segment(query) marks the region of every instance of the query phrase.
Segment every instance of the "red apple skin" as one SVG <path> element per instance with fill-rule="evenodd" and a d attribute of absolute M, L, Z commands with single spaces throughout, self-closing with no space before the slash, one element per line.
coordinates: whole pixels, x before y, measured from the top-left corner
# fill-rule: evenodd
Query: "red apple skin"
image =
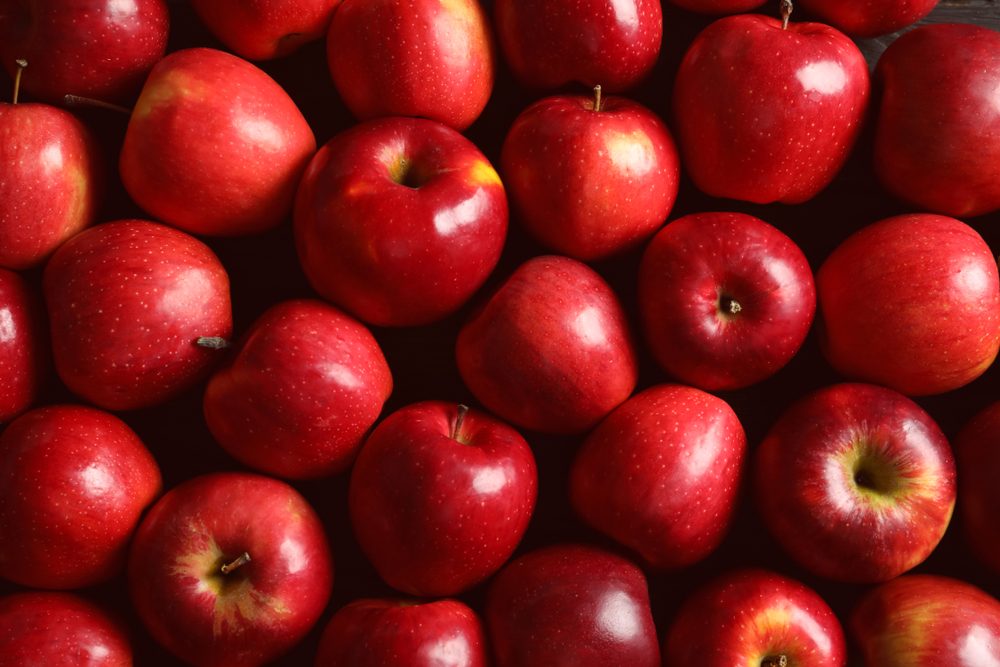
<path fill-rule="evenodd" d="M 249 60 L 268 60 L 285 56 L 297 50 L 304 44 L 321 38 L 326 32 L 334 12 L 342 0 L 192 0 L 192 5 L 199 17 L 217 38 L 236 54 Z"/>
<path fill-rule="evenodd" d="M 103 224 L 81 233 L 62 246 L 47 264 L 43 281 L 50 322 L 56 371 L 68 388 L 93 403 L 110 410 L 128 410 L 158 404 L 187 389 L 207 375 L 220 353 L 195 344 L 199 337 L 231 337 L 232 323 L 228 277 L 221 263 L 207 246 L 185 233 L 154 223 L 134 219 Z"/>
<path fill-rule="evenodd" d="M 663 645 L 664 667 L 732 667 L 736 665 L 769 665 L 764 661 L 770 658 L 773 665 L 778 665 L 783 655 L 789 665 L 807 665 L 811 667 L 844 667 L 847 663 L 844 633 L 834 613 L 817 593 L 797 581 L 764 570 L 742 570 L 720 576 L 686 600 L 669 630 Z"/>
<path fill-rule="evenodd" d="M 759 7 L 765 3 L 765 0 L 670 0 L 674 5 L 693 12 L 718 15 L 743 13 L 748 12 Z"/>
<path fill-rule="evenodd" d="M 300 177 L 316 149 L 315 138 L 305 118 L 287 93 L 266 73 L 241 58 L 214 49 L 194 48 L 174 52 L 159 62 L 151 72 L 131 116 L 119 160 L 120 177 L 132 199 L 151 216 L 195 234 L 214 236 L 236 236 L 257 233 L 275 227 L 289 214 Z"/>
<path fill-rule="evenodd" d="M 300 261 L 311 284 L 320 294 L 367 323 L 382 326 L 412 326 L 436 321 L 460 307 L 482 284 L 495 267 L 506 239 L 508 211 L 503 185 L 487 158 L 469 141 L 446 125 L 423 119 L 395 118 L 368 121 L 336 136 L 316 153 L 305 174 L 296 199 L 295 234 Z"/>
<path fill-rule="evenodd" d="M 926 16 L 935 8 L 939 0 L 800 0 L 797 4 L 823 21 L 836 27 L 853 37 L 862 38 L 870 38 L 895 32 L 913 24 Z"/>
<path fill-rule="evenodd" d="M 628 665 L 632 667 L 660 667 L 660 653 L 650 607 L 646 580 L 641 570 L 628 560 L 592 547 L 562 544 L 531 552 L 510 563 L 491 583 L 486 604 L 486 618 L 497 667 L 605 667 L 609 665 Z"/>
<path fill-rule="evenodd" d="M 503 418 L 525 428 L 546 433 L 571 434 L 588 430 L 631 395 L 637 380 L 637 358 L 624 312 L 613 290 L 597 273 L 578 261 L 558 256 L 541 256 L 523 263 L 464 325 L 458 335 L 456 346 L 457 366 L 466 385 L 485 406 Z"/>
<path fill-rule="evenodd" d="M 64 593 L 32 592 L 10 595 L 0 599 L 0 663 L 5 667 L 34 667 L 40 665 L 47 667 L 133 667 L 132 653 L 126 631 L 96 606 L 80 597 Z"/>
<path fill-rule="evenodd" d="M 590 87 L 600 84 L 609 93 L 621 92 L 635 86 L 649 74 L 658 59 L 662 37 L 662 11 L 660 0 L 497 0 L 494 4 L 495 23 L 501 49 L 512 72 L 521 83 L 534 88 L 553 89 L 575 81 Z"/>
<path fill-rule="evenodd" d="M 737 416 L 725 401 L 699 390 L 678 385 L 660 385 L 632 397 L 608 416 L 586 439 L 572 466 L 570 490 L 573 507 L 590 525 L 633 550 L 654 568 L 678 568 L 697 562 L 716 549 L 727 532 L 734 512 L 746 453 L 746 436 Z"/>
<path fill-rule="evenodd" d="M 483 626 L 474 611 L 459 601 L 447 600 L 419 603 L 397 600 L 361 599 L 342 607 L 333 617 L 323 633 L 314 667 L 487 667 L 489 663 Z"/>
<path fill-rule="evenodd" d="M 400 409 L 381 422 L 367 439 L 352 470 L 349 495 L 350 515 L 357 541 L 382 578 L 394 588 L 413 595 L 438 597 L 458 594 L 490 576 L 508 560 L 525 531 L 533 511 L 537 493 L 537 471 L 530 447 L 513 428 L 479 411 L 465 411 L 459 422 L 459 406 L 443 402 L 422 402 Z"/>
<path fill-rule="evenodd" d="M 4 378 L 0 386 L 0 421 L 5 423 L 28 409 L 37 398 L 47 365 L 46 332 L 42 321 L 40 309 L 23 278 L 14 272 L 0 269 L 0 377 Z"/>
<path fill-rule="evenodd" d="M 206 388 L 203 405 L 206 423 L 219 444 L 242 463 L 272 475 L 295 479 L 323 477 L 342 471 L 352 460 L 370 427 L 374 424 L 392 390 L 392 374 L 376 339 L 362 324 L 327 304 L 314 300 L 292 300 L 273 306 L 252 325 L 229 364 L 214 375 Z"/>
<path fill-rule="evenodd" d="M 651 235 L 665 221 L 676 199 L 680 175 L 680 163 L 676 147 L 665 125 L 650 110 L 626 98 L 604 97 L 595 112 L 595 97 L 555 96 L 538 101 L 519 115 L 507 135 L 501 155 L 502 170 L 513 201 L 527 230 L 544 245 L 562 254 L 583 260 L 597 260 L 623 251 Z"/>
<path fill-rule="evenodd" d="M 823 577 L 845 582 L 874 583 L 892 579 L 924 561 L 939 543 L 950 521 L 956 498 L 955 466 L 948 441 L 931 417 L 907 397 L 879 386 L 858 384 L 839 384 L 817 391 L 790 407 L 772 428 L 756 452 L 755 487 L 759 510 L 772 535 L 801 566 Z"/>
<path fill-rule="evenodd" d="M 0 8 L 0 58 L 11 77 L 16 74 L 16 59 L 26 59 L 28 67 L 22 80 L 22 89 L 33 97 L 55 103 L 62 103 L 64 95 L 71 94 L 113 102 L 123 102 L 132 99 L 150 70 L 163 56 L 166 50 L 169 30 L 169 14 L 166 0 L 72 0 L 6 0 Z"/>
<path fill-rule="evenodd" d="M 0 577 L 25 586 L 50 589 L 74 589 L 105 581 L 122 571 L 129 541 L 145 508 L 159 495 L 162 480 L 155 460 L 132 430 L 117 417 L 88 407 L 66 405 L 35 409 L 12 422 L 0 437 Z"/>
<path fill-rule="evenodd" d="M 815 284 L 807 258 L 795 243 L 777 229 L 752 216 L 738 213 L 699 213 L 676 219 L 659 232 L 647 246 L 640 264 L 638 287 L 640 313 L 646 339 L 658 363 L 673 377 L 707 390 L 731 390 L 746 387 L 768 378 L 786 365 L 799 350 L 811 328 L 816 306 Z"/>
<path fill-rule="evenodd" d="M 302 496 L 287 484 L 267 477 L 242 473 L 216 473 L 192 479 L 167 492 L 145 517 L 134 538 L 128 564 L 129 587 L 134 608 L 153 637 L 179 658 L 198 667 L 256 667 L 276 658 L 298 643 L 318 620 L 329 599 L 333 578 L 333 561 L 320 519 Z M 225 575 L 219 569 L 247 552 L 251 561 Z"/>
<path fill-rule="evenodd" d="M 893 580 L 871 591 L 853 612 L 850 619 L 851 632 L 863 655 L 866 667 L 984 667 L 1000 664 L 1000 603 L 987 593 L 967 583 L 950 578 L 930 575 L 910 575 Z"/>
<path fill-rule="evenodd" d="M 825 188 L 842 168 L 859 134 L 870 95 L 868 67 L 862 54 L 849 38 L 829 26 L 813 23 L 792 23 L 784 31 L 780 20 L 760 15 L 741 15 L 718 19 L 698 35 L 685 55 L 676 78 L 673 100 L 677 134 L 686 171 L 699 189 L 710 195 L 764 204 L 775 202 L 794 204 L 809 200 Z"/>
<path fill-rule="evenodd" d="M 1000 489 L 997 484 L 1000 474 L 1000 403 L 994 403 L 976 415 L 961 431 L 955 440 L 955 452 L 958 468 L 959 494 L 958 508 L 967 542 L 979 559 L 994 570 L 1000 573 L 1000 527 L 995 518 L 1000 515 Z"/>
<path fill-rule="evenodd" d="M 388 116 L 413 116 L 433 119 L 461 131 L 471 125 L 480 115 L 491 95 L 495 68 L 494 45 L 487 15 L 477 0 L 414 0 L 407 2 L 392 0 L 345 0 L 333 16 L 327 38 L 327 58 L 332 78 L 343 101 L 355 116 L 362 120 Z"/>
<path fill-rule="evenodd" d="M 882 183 L 892 194 L 922 209 L 959 217 L 972 217 L 1000 209 L 1000 107 L 996 102 L 996 91 L 1000 85 L 1000 33 L 983 27 L 953 24 L 921 27 L 896 40 L 880 59 L 875 73 L 883 91 L 877 115 L 875 141 L 875 170 Z"/>
<path fill-rule="evenodd" d="M 975 230 L 954 218 L 925 214 L 892 217 L 864 228 L 847 239 L 828 258 L 817 273 L 817 288 L 820 311 L 820 341 L 825 357 L 836 370 L 846 376 L 885 385 L 912 396 L 938 394 L 964 386 L 989 369 L 1000 347 L 1000 282 L 996 261 L 989 247 Z"/>

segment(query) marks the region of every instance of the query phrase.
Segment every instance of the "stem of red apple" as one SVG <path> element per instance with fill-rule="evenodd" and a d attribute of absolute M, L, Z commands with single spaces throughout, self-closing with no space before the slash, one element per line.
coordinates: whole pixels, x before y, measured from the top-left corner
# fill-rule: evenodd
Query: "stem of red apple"
<path fill-rule="evenodd" d="M 234 560 L 221 566 L 221 570 L 222 574 L 227 575 L 237 569 L 250 562 L 252 558 L 248 552 L 245 551 Z"/>
<path fill-rule="evenodd" d="M 195 342 L 197 346 L 208 349 L 219 350 L 230 348 L 230 343 L 227 339 L 220 337 L 198 337 Z"/>
<path fill-rule="evenodd" d="M 594 95 L 594 105 L 593 110 L 600 113 L 602 104 L 602 88 L 600 84 L 596 84 L 593 89 Z"/>
<path fill-rule="evenodd" d="M 457 414 L 453 424 L 450 436 L 452 439 L 461 441 L 460 436 L 459 438 L 461 427 L 465 417 L 469 410 L 469 408 L 462 404 L 457 405 Z"/>
<path fill-rule="evenodd" d="M 772 656 L 768 656 L 763 659 L 760 664 L 760 667 L 787 667 L 788 663 L 788 657 L 782 654 L 783 655 Z"/>
<path fill-rule="evenodd" d="M 793 0 L 781 0 L 781 8 L 780 8 L 782 23 L 782 29 L 787 30 L 790 18 L 794 10 Z"/>
<path fill-rule="evenodd" d="M 128 115 L 131 115 L 132 110 L 126 107 L 104 101 L 86 97 L 68 94 L 63 97 L 64 104 L 70 107 L 89 107 L 105 109 Z"/>
<path fill-rule="evenodd" d="M 14 105 L 18 104 L 21 80 L 24 70 L 28 64 L 25 59 L 17 59 L 15 62 L 18 68 L 15 76 L 13 89 L 12 102 Z"/>

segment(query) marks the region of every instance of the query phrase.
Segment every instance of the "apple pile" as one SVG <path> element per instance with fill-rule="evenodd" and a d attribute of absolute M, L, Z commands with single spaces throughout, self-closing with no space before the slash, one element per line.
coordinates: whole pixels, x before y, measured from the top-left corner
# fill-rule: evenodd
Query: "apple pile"
<path fill-rule="evenodd" d="M 393 667 L 1000 667 L 1000 327 L 1000 13 L 992 1 L 864 0 L 334 0 L 0 0 L 0 53 L 11 98 L 0 110 L 0 666 Z"/>

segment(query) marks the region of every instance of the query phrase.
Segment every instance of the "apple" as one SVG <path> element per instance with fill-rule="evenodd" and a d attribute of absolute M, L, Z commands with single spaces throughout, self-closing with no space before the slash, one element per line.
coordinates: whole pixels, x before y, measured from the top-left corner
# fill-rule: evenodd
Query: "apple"
<path fill-rule="evenodd" d="M 565 255 L 584 260 L 596 260 L 623 251 L 651 235 L 666 220 L 677 196 L 681 168 L 675 145 L 665 125 L 650 110 L 626 98 L 602 97 L 600 87 L 595 87 L 595 97 L 562 95 L 542 99 L 518 115 L 503 144 L 501 163 L 505 181 L 523 224 L 543 245 Z"/>
<path fill-rule="evenodd" d="M 706 14 L 732 14 L 748 12 L 764 4 L 766 0 L 670 0 L 674 5 L 690 11 Z"/>
<path fill-rule="evenodd" d="M 293 488 L 277 480 L 247 473 L 215 473 L 194 478 L 167 492 L 148 513 L 135 535 L 129 556 L 128 579 L 133 607 L 152 636 L 175 655 L 197 667 L 256 667 L 276 658 L 301 640 L 318 619 L 329 599 L 333 578 L 332 558 L 321 522 L 309 504 Z"/>
<path fill-rule="evenodd" d="M 663 642 L 664 667 L 731 667 L 737 665 L 751 665 L 755 667 L 781 667 L 796 665 L 815 667 L 845 667 L 847 660 L 844 633 L 834 613 L 818 594 L 799 582 L 771 572 L 760 570 L 742 570 L 721 575 L 686 599 Z"/>
<path fill-rule="evenodd" d="M 747 387 L 769 377 L 785 366 L 800 349 L 812 324 L 816 304 L 815 285 L 807 258 L 795 243 L 777 229 L 754 217 L 739 213 L 699 213 L 676 219 L 660 231 L 647 246 L 639 267 L 638 291 L 639 309 L 646 339 L 657 362 L 674 377 L 707 390 L 729 390 Z"/>
<path fill-rule="evenodd" d="M 257 233 L 277 226 L 290 212 L 297 184 L 317 145 L 312 130 L 294 102 L 274 80 L 251 63 L 227 53 L 202 47 L 173 52 L 154 66 L 131 115 L 119 161 L 120 178 L 132 199 L 153 217 L 195 234 L 214 236 L 235 236 Z"/>
<path fill-rule="evenodd" d="M 641 570 L 628 560 L 592 547 L 573 545 L 558 545 L 530 552 L 505 567 L 490 584 L 486 606 L 486 618 L 497 667 L 561 666 L 596 667 L 619 665 L 634 667 L 660 667 L 660 654 L 650 606 L 646 580 Z"/>
<path fill-rule="evenodd" d="M 375 338 L 363 325 L 338 310 L 319 301 L 302 299 L 278 303 L 263 314 L 250 328 L 227 365 L 210 378 L 203 401 L 206 424 L 219 444 L 242 463 L 272 475 L 296 479 L 322 477 L 344 470 L 352 460 L 392 390 L 391 371 Z"/>
<path fill-rule="evenodd" d="M 47 357 L 46 332 L 42 321 L 40 309 L 25 280 L 14 272 L 0 269 L 0 377 L 4 378 L 0 386 L 0 421 L 5 423 L 26 410 L 35 402 L 45 375 Z"/>
<path fill-rule="evenodd" d="M 830 364 L 843 375 L 888 386 L 908 395 L 930 395 L 954 390 L 976 379 L 991 366 L 1000 348 L 1000 279 L 993 252 L 974 229 L 955 219 L 927 213 L 892 217 L 864 228 L 846 239 L 826 260 L 817 274 L 821 347 Z"/>
<path fill-rule="evenodd" d="M 443 600 L 421 603 L 398 600 L 362 599 L 346 605 L 335 614 L 324 631 L 314 667 L 486 667 L 489 663 L 483 626 L 474 611 L 459 601 Z"/>
<path fill-rule="evenodd" d="M 798 0 L 798 5 L 827 23 L 834 25 L 853 37 L 870 38 L 895 32 L 913 24 L 926 16 L 935 8 L 939 0 Z"/>
<path fill-rule="evenodd" d="M 764 204 L 774 202 L 794 204 L 809 200 L 825 188 L 842 168 L 859 134 L 869 99 L 869 71 L 864 57 L 852 40 L 833 28 L 815 23 L 793 23 L 783 29 L 781 20 L 759 15 L 740 15 L 718 19 L 698 35 L 685 54 L 677 74 L 673 98 L 676 128 L 686 171 L 698 188 L 709 195 Z"/>
<path fill-rule="evenodd" d="M 200 18 L 216 37 L 237 55 L 250 60 L 267 60 L 285 56 L 295 51 L 304 44 L 321 38 L 326 32 L 333 14 L 342 0 L 192 0 L 191 4 Z"/>
<path fill-rule="evenodd" d="M 956 498 L 955 466 L 949 444 L 935 421 L 915 403 L 891 389 L 862 384 L 837 384 L 812 393 L 785 411 L 756 451 L 755 484 L 758 508 L 771 534 L 796 562 L 811 572 L 838 581 L 868 583 L 886 581 L 924 562 L 940 541 L 950 521 Z"/>
<path fill-rule="evenodd" d="M 979 559 L 996 571 L 1000 573 L 1000 526 L 995 519 L 1000 513 L 1000 488 L 997 483 L 1000 478 L 1000 401 L 990 405 L 975 416 L 960 432 L 955 442 L 959 487 L 959 501 L 958 506 L 967 542 Z"/>
<path fill-rule="evenodd" d="M 490 97 L 493 88 L 495 64 L 493 40 L 486 12 L 477 0 L 414 0 L 406 3 L 395 0 L 345 0 L 333 15 L 327 38 L 327 58 L 332 78 L 343 101 L 355 116 L 363 120 L 386 116 L 417 116 L 435 120 L 463 131 L 478 118 Z"/>
<path fill-rule="evenodd" d="M 368 121 L 339 134 L 319 150 L 303 177 L 295 207 L 295 238 L 302 267 L 315 291 L 367 323 L 382 326 L 413 326 L 438 320 L 460 307 L 487 278 L 498 261 L 506 237 L 508 210 L 503 185 L 489 161 L 471 142 L 444 124 L 424 119 L 394 118 Z"/>
<path fill-rule="evenodd" d="M 100 583 L 119 573 L 124 565 L 128 543 L 144 509 L 159 495 L 162 479 L 156 462 L 135 433 L 122 420 L 105 412 L 80 406 L 63 405 L 40 408 L 26 413 L 10 424 L 0 437 L 0 577 L 31 588 L 72 589 Z"/>
<path fill-rule="evenodd" d="M 893 580 L 871 591 L 851 614 L 850 627 L 867 667 L 990 667 L 1000 664 L 1000 604 L 994 597 L 967 583 L 946 577 L 927 575 L 910 575 Z"/>
<path fill-rule="evenodd" d="M 159 404 L 192 386 L 208 374 L 220 351 L 199 345 L 198 341 L 231 337 L 232 323 L 228 275 L 219 260 L 209 248 L 195 238 L 165 226 L 141 220 L 124 220 L 91 227 L 60 247 L 47 264 L 43 281 L 50 322 L 55 366 L 60 377 L 69 389 L 98 406 L 113 410 L 127 410 Z"/>
<path fill-rule="evenodd" d="M 893 42 L 879 60 L 875 76 L 883 88 L 875 129 L 875 171 L 885 187 L 894 195 L 922 209 L 960 217 L 976 216 L 1000 209 L 1000 111 L 996 91 L 1000 86 L 1000 33 L 984 27 L 952 24 L 920 27 Z"/>
<path fill-rule="evenodd" d="M 629 397 L 637 382 L 637 358 L 623 308 L 609 285 L 588 266 L 566 257 L 540 256 L 523 263 L 466 322 L 457 335 L 456 354 L 458 369 L 467 387 L 488 409 L 519 426 L 544 433 L 573 434 L 587 431 Z"/>

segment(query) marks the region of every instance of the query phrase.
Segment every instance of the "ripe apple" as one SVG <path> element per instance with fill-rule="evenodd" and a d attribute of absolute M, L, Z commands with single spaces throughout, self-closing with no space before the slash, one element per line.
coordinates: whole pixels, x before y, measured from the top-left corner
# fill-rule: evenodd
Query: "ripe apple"
<path fill-rule="evenodd" d="M 677 134 L 688 174 L 698 188 L 710 195 L 761 203 L 779 202 L 793 204 L 809 200 L 826 187 L 843 166 L 857 138 L 869 99 L 869 75 L 865 58 L 850 39 L 831 27 L 814 23 L 793 23 L 782 29 L 782 21 L 761 15 L 741 15 L 718 19 L 698 35 L 683 58 L 676 78 L 673 100 Z"/>
<path fill-rule="evenodd" d="M 1000 664 L 1000 604 L 994 597 L 967 583 L 951 578 L 929 575 L 912 575 L 899 578 L 882 585 L 868 594 L 853 612 L 850 621 L 851 631 L 868 667 L 990 667 Z"/>
<path fill-rule="evenodd" d="M 665 221 L 676 199 L 681 169 L 675 145 L 665 125 L 649 109 L 624 98 L 602 97 L 599 86 L 593 96 L 558 96 L 541 99 L 520 114 L 509 131 L 502 149 L 501 166 L 513 201 L 525 226 L 542 244 L 562 254 L 583 260 L 599 259 L 621 251 L 650 236 Z"/>
<path fill-rule="evenodd" d="M 294 102 L 272 78 L 249 62 L 224 52 L 205 48 L 192 48 L 171 53 L 153 68 L 132 113 L 119 160 L 120 177 L 132 199 L 153 217 L 195 234 L 214 236 L 236 236 L 260 232 L 278 225 L 289 213 L 299 180 L 316 148 L 314 134 Z"/>
<path fill-rule="evenodd" d="M 748 12 L 764 4 L 766 0 L 669 0 L 675 5 L 690 11 L 706 14 L 732 14 Z"/>
<path fill-rule="evenodd" d="M 647 563 L 657 568 L 677 568 L 700 561 L 719 546 L 729 527 L 736 503 L 746 451 L 746 437 L 737 415 L 725 401 L 697 389 L 676 385 L 659 385 L 634 396 L 611 413 L 586 439 L 573 464 L 570 485 L 573 507 L 592 526 L 638 553 Z"/>
<path fill-rule="evenodd" d="M 338 135 L 321 148 L 308 167 L 298 193 L 295 212 L 295 235 L 300 261 L 311 284 L 322 295 L 368 323 L 383 326 L 406 326 L 430 323 L 456 310 L 481 286 L 496 265 L 506 238 L 508 209 L 502 183 L 490 163 L 472 143 L 446 125 L 424 119 L 390 118 L 360 124 Z"/>
<path fill-rule="evenodd" d="M 976 216 L 1000 209 L 1000 108 L 996 92 L 1000 87 L 1000 33 L 984 27 L 951 24 L 920 27 L 895 41 L 880 59 L 875 74 L 883 90 L 876 122 L 875 147 L 875 170 L 885 187 L 896 196 L 923 209 L 960 217 Z"/>
<path fill-rule="evenodd" d="M 797 0 L 797 4 L 823 21 L 833 25 L 854 37 L 863 38 L 870 38 L 895 32 L 915 23 L 930 13 L 940 0 Z"/>
<path fill-rule="evenodd" d="M 960 432 L 955 442 L 955 452 L 958 466 L 959 494 L 958 507 L 967 541 L 978 558 L 996 571 L 1000 573 L 1000 524 L 995 520 L 1000 513 L 1000 487 L 997 483 L 1000 478 L 1000 401 L 989 406 L 974 417 Z"/>
<path fill-rule="evenodd" d="M 0 269 L 0 377 L 4 378 L 0 385 L 0 421 L 5 423 L 23 412 L 34 403 L 43 381 L 47 358 L 46 333 L 39 308 L 24 279 L 14 272 Z"/>
<path fill-rule="evenodd" d="M 66 589 L 88 586 L 108 579 L 122 570 L 129 541 L 144 509 L 154 500 L 161 490 L 161 476 L 155 460 L 134 432 L 118 418 L 101 411 L 80 406 L 65 405 L 41 408 L 28 412 L 9 425 L 0 437 L 0 577 L 33 588 Z"/>
<path fill-rule="evenodd" d="M 635 667 L 660 667 L 660 653 L 650 607 L 647 585 L 642 571 L 628 560 L 592 547 L 572 545 L 561 545 L 534 551 L 515 560 L 501 571 L 491 584 L 486 605 L 486 618 L 497 667 L 571 666 L 578 667 L 605 667 L 612 665 Z"/>
<path fill-rule="evenodd" d="M 771 429 L 756 453 L 755 490 L 761 515 L 774 537 L 801 566 L 820 576 L 846 582 L 872 583 L 891 579 L 923 562 L 942 539 L 951 517 L 956 497 L 954 460 L 948 442 L 936 423 L 916 403 L 889 389 L 865 384 L 839 384 L 817 391 L 791 406 Z"/>
<path fill-rule="evenodd" d="M 764 570 L 743 570 L 722 575 L 687 599 L 669 630 L 664 642 L 664 667 L 732 667 L 738 665 L 751 665 L 755 667 L 784 667 L 788 665 L 807 665 L 811 667 L 844 667 L 847 663 L 844 633 L 834 613 L 817 593 L 797 581 Z"/>
<path fill-rule="evenodd" d="M 292 53 L 304 44 L 321 38 L 326 32 L 331 19 L 341 0 L 192 0 L 191 4 L 198 15 L 215 36 L 237 55 L 250 60 L 266 60 L 281 57 Z"/>
<path fill-rule="evenodd" d="M 980 376 L 992 364 L 1000 347 L 1000 281 L 996 261 L 989 247 L 975 230 L 956 219 L 926 214 L 893 217 L 868 226 L 848 238 L 828 258 L 817 273 L 817 288 L 820 311 L 820 339 L 824 354 L 835 370 L 847 376 L 882 384 L 912 396 L 934 394 L 955 390 Z"/>
<path fill-rule="evenodd" d="M 707 390 L 732 390 L 752 385 L 774 374 L 791 360 L 807 337 L 814 316 L 816 299 L 813 277 L 807 258 L 791 239 L 763 221 L 742 213 L 701 213 L 682 217 L 663 228 L 647 246 L 639 268 L 639 307 L 646 339 L 658 363 L 675 378 Z"/>
<path fill-rule="evenodd" d="M 261 476 L 241 473 L 217 473 L 194 478 L 167 492 L 146 515 L 133 540 L 128 563 L 129 587 L 134 608 L 154 638 L 181 659 L 199 667 L 257 667 L 277 657 L 299 642 L 316 622 L 329 600 L 333 578 L 332 558 L 320 520 L 304 498 L 284 482 Z"/>
<path fill-rule="evenodd" d="M 637 380 L 637 360 L 624 311 L 612 289 L 597 273 L 578 261 L 559 256 L 541 256 L 523 263 L 464 325 L 457 336 L 456 353 L 458 368 L 466 385 L 485 406 L 503 418 L 527 429 L 549 433 L 572 434 L 588 430 L 631 395 Z"/>
<path fill-rule="evenodd" d="M 207 374 L 220 352 L 197 345 L 199 338 L 229 338 L 232 326 L 228 276 L 219 260 L 207 246 L 185 233 L 147 221 L 127 220 L 103 224 L 83 231 L 61 247 L 48 262 L 44 276 L 44 288 L 50 321 L 55 365 L 60 378 L 73 392 L 108 410 L 128 410 L 158 404 L 195 384 Z"/>
<path fill-rule="evenodd" d="M 345 0 L 333 15 L 327 38 L 327 58 L 333 81 L 346 106 L 361 120 L 387 116 L 417 116 L 435 120 L 462 131 L 478 118 L 490 97 L 494 81 L 494 48 L 488 18 L 478 0 L 415 0 L 408 2 L 393 0 Z"/>

